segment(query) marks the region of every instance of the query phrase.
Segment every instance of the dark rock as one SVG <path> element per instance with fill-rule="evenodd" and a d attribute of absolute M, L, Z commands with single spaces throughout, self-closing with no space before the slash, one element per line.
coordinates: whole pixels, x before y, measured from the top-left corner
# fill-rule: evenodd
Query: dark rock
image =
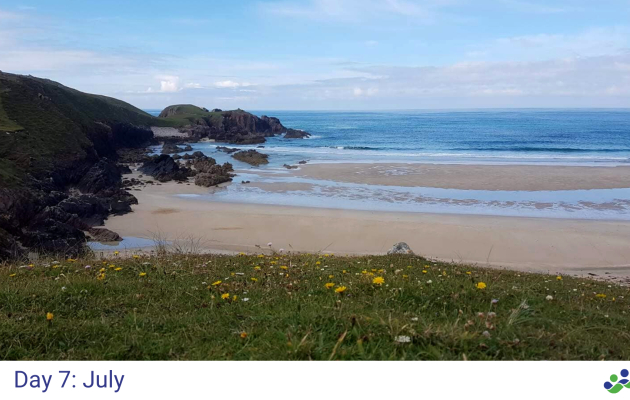
<path fill-rule="evenodd" d="M 245 150 L 234 153 L 232 157 L 240 161 L 247 163 L 251 165 L 256 166 L 264 164 L 268 164 L 268 154 L 259 153 L 258 151 L 252 149 L 250 150 Z"/>
<path fill-rule="evenodd" d="M 212 109 L 210 112 L 214 112 L 212 113 L 218 112 L 222 112 L 222 110 L 217 108 Z"/>
<path fill-rule="evenodd" d="M 252 182 L 249 181 L 241 181 L 241 184 L 248 184 Z"/>
<path fill-rule="evenodd" d="M 297 169 L 298 167 L 299 166 L 287 165 L 289 164 L 284 164 L 283 167 L 285 167 L 287 169 Z"/>
<path fill-rule="evenodd" d="M 297 163 L 302 165 L 304 164 L 307 164 L 307 161 L 303 160 L 301 161 L 300 161 Z"/>
<path fill-rule="evenodd" d="M 102 158 L 85 174 L 78 184 L 77 187 L 84 193 L 98 194 L 106 190 L 120 186 L 121 178 L 121 174 L 119 169 L 115 163 L 105 158 Z"/>
<path fill-rule="evenodd" d="M 103 242 L 112 242 L 121 241 L 122 239 L 118 234 L 108 229 L 104 228 L 89 228 L 88 232 L 95 240 Z"/>
<path fill-rule="evenodd" d="M 225 163 L 221 165 L 216 164 L 215 160 L 211 158 L 207 160 L 201 160 L 196 163 L 195 167 L 199 172 L 195 177 L 195 185 L 207 187 L 218 185 L 218 184 L 232 181 L 234 175 L 232 174 L 233 168 L 230 163 Z"/>
<path fill-rule="evenodd" d="M 286 139 L 302 139 L 310 137 L 311 135 L 305 131 L 294 129 L 288 128 L 290 129 L 287 129 L 285 134 L 284 137 Z"/>
<path fill-rule="evenodd" d="M 118 162 L 123 163 L 142 163 L 147 161 L 150 157 L 150 150 L 145 148 L 139 148 L 141 149 L 133 148 L 123 148 L 117 150 Z"/>
<path fill-rule="evenodd" d="M 133 173 L 128 165 L 124 165 L 120 164 L 118 166 L 119 171 L 122 175 L 131 174 Z"/>
<path fill-rule="evenodd" d="M 185 167 L 181 167 L 170 155 L 162 154 L 144 163 L 139 169 L 139 170 L 145 174 L 153 177 L 160 182 L 166 182 L 172 180 L 181 181 L 187 179 L 190 174 L 190 170 Z"/>
<path fill-rule="evenodd" d="M 184 158 L 184 160 L 186 155 L 187 157 L 187 153 L 183 158 L 182 156 L 178 154 L 174 154 L 173 156 L 172 154 L 172 157 L 174 160 L 178 160 Z"/>
<path fill-rule="evenodd" d="M 183 159 L 188 160 L 192 160 L 207 157 L 200 151 L 195 151 L 194 153 L 190 154 L 185 154 L 183 157 Z"/>
<path fill-rule="evenodd" d="M 161 153 L 164 154 L 170 154 L 179 153 L 187 151 L 192 151 L 192 147 L 189 145 L 184 146 L 186 147 L 180 147 L 173 143 L 164 143 Z"/>
<path fill-rule="evenodd" d="M 236 152 L 240 150 L 239 148 L 232 148 L 221 146 L 219 146 L 215 148 L 219 151 L 221 151 L 230 154 Z M 263 146 L 258 146 L 261 147 L 265 147 Z"/>

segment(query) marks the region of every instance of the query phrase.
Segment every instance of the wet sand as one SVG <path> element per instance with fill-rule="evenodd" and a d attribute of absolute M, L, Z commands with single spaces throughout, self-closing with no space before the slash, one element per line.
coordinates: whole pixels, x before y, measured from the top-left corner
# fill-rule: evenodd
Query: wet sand
<path fill-rule="evenodd" d="M 621 276 L 630 276 L 630 222 L 482 216 L 356 211 L 316 208 L 222 203 L 192 198 L 178 197 L 174 194 L 207 194 L 210 189 L 171 182 L 161 185 L 148 186 L 132 193 L 138 197 L 139 205 L 133 206 L 134 213 L 109 218 L 105 226 L 123 236 L 151 238 L 158 236 L 164 239 L 186 242 L 195 239 L 194 247 L 215 251 L 235 251 L 258 252 L 257 245 L 266 249 L 268 242 L 272 242 L 274 248 L 304 252 L 328 252 L 338 254 L 382 254 L 398 241 L 407 242 L 415 252 L 423 256 L 445 260 L 540 272 L 585 274 L 591 272 L 602 276 L 606 271 Z"/>
<path fill-rule="evenodd" d="M 391 186 L 420 187 L 471 190 L 536 191 L 630 188 L 630 166 L 603 167 L 504 165 L 453 165 L 431 164 L 340 164 L 308 164 L 292 172 L 297 176 L 308 178 L 341 182 Z"/>

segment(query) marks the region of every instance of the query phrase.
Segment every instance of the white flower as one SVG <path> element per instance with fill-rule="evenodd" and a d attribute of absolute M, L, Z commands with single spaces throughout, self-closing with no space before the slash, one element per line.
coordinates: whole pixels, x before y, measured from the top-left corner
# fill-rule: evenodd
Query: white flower
<path fill-rule="evenodd" d="M 205 285 L 203 286 L 207 285 L 207 282 L 202 282 L 201 285 Z"/>
<path fill-rule="evenodd" d="M 496 317 L 496 313 L 494 312 L 490 312 L 487 314 L 488 318 L 492 318 Z"/>
<path fill-rule="evenodd" d="M 91 269 L 92 267 L 89 265 L 87 265 L 83 268 L 87 269 Z"/>
<path fill-rule="evenodd" d="M 549 295 L 547 295 L 546 298 L 546 300 L 550 301 L 553 300 L 553 296 Z"/>
<path fill-rule="evenodd" d="M 414 322 L 419 320 L 418 317 L 413 317 L 412 316 L 411 321 L 415 321 Z"/>
<path fill-rule="evenodd" d="M 399 343 L 409 343 L 411 342 L 411 338 L 408 336 L 397 336 L 395 339 L 396 342 Z"/>
<path fill-rule="evenodd" d="M 281 253 L 285 251 L 283 250 L 285 249 L 281 248 L 278 250 L 280 254 Z"/>
<path fill-rule="evenodd" d="M 242 301 L 245 302 L 249 301 L 251 299 L 247 298 L 243 298 Z"/>
<path fill-rule="evenodd" d="M 500 301 L 497 299 L 492 299 L 491 303 L 494 304 L 496 304 Z"/>
<path fill-rule="evenodd" d="M 432 280 L 429 280 L 425 283 L 430 284 L 432 283 Z"/>
<path fill-rule="evenodd" d="M 273 246 L 272 245 L 272 242 L 270 242 L 266 245 L 269 247 Z"/>
<path fill-rule="evenodd" d="M 490 338 L 491 335 L 490 334 L 488 331 L 484 331 L 482 334 L 484 337 L 489 338 Z"/>
<path fill-rule="evenodd" d="M 67 288 L 65 286 L 61 288 L 62 291 L 66 291 Z"/>

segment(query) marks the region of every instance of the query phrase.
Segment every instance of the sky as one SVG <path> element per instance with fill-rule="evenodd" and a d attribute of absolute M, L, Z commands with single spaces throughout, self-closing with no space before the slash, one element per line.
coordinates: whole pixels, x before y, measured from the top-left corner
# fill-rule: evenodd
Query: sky
<path fill-rule="evenodd" d="M 79 90 L 116 97 L 144 109 L 160 109 L 170 104 L 189 103 L 210 108 L 268 110 L 364 110 L 540 107 L 545 108 L 582 107 L 630 108 L 630 0 L 311 0 L 153 1 L 0 0 L 0 67 L 2 71 L 48 78 Z"/>

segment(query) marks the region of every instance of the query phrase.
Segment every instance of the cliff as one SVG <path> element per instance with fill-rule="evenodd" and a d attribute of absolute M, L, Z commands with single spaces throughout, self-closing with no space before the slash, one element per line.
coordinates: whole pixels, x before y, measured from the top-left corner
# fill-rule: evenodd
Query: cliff
<path fill-rule="evenodd" d="M 84 93 L 49 80 L 0 72 L 0 259 L 23 254 L 26 249 L 72 254 L 79 251 L 86 240 L 84 232 L 94 225 L 102 223 L 108 214 L 129 212 L 136 199 L 121 188 L 121 173 L 115 162 L 118 149 L 140 147 L 152 139 L 151 125 L 164 125 L 164 122 L 124 102 L 108 97 Z"/>

